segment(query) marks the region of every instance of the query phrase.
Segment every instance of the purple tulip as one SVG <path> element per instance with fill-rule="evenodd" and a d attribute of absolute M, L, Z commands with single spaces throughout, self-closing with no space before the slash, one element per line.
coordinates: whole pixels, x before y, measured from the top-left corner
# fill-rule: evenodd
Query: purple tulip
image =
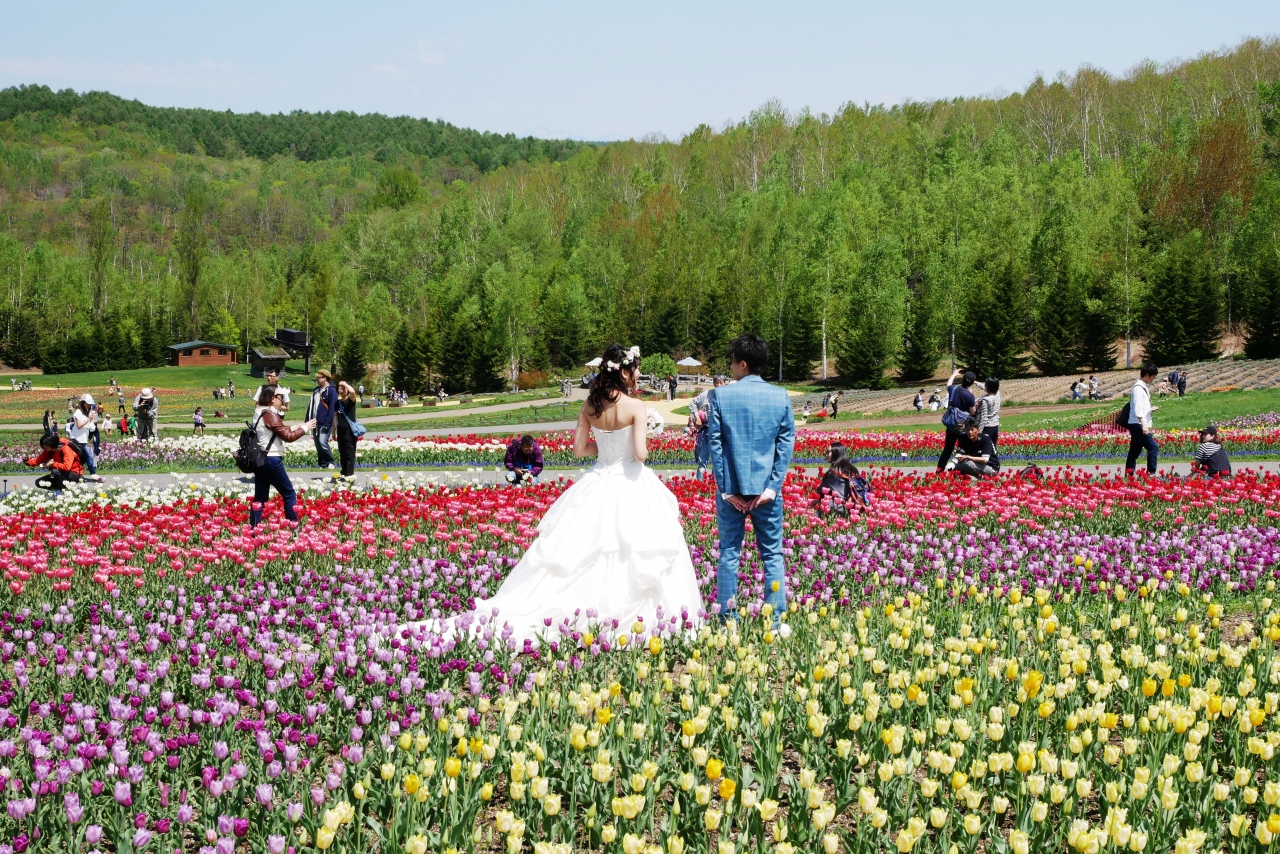
<path fill-rule="evenodd" d="M 268 783 L 261 783 L 255 789 L 255 798 L 258 804 L 269 807 L 272 802 L 274 793 L 272 785 Z"/>
<path fill-rule="evenodd" d="M 132 806 L 132 800 L 131 785 L 127 782 L 117 782 L 114 787 L 114 800 L 119 804 L 123 806 Z"/>
<path fill-rule="evenodd" d="M 67 819 L 70 824 L 74 825 L 78 823 L 83 819 L 84 813 L 84 809 L 80 802 L 78 793 L 70 792 L 64 795 L 64 807 Z"/>
<path fill-rule="evenodd" d="M 243 839 L 247 836 L 250 826 L 249 820 L 245 818 L 235 818 L 233 824 L 233 832 L 235 837 Z"/>
<path fill-rule="evenodd" d="M 268 854 L 283 854 L 286 846 L 286 837 L 281 835 L 268 835 L 267 846 Z"/>
<path fill-rule="evenodd" d="M 215 848 L 216 854 L 235 854 L 236 844 L 234 838 L 219 838 Z"/>
<path fill-rule="evenodd" d="M 219 835 L 226 836 L 232 833 L 233 825 L 233 817 L 226 815 L 220 815 L 217 820 L 217 831 Z"/>
<path fill-rule="evenodd" d="M 301 803 L 289 803 L 286 808 L 286 815 L 290 822 L 297 822 L 302 816 L 304 809 L 304 805 Z"/>
<path fill-rule="evenodd" d="M 103 828 L 99 825 L 91 825 L 86 828 L 85 839 L 88 844 L 95 845 L 100 841 L 103 835 Z"/>
<path fill-rule="evenodd" d="M 148 845 L 152 838 L 152 833 L 144 828 L 140 828 L 136 830 L 132 840 L 132 844 L 135 849 L 143 849 Z"/>
<path fill-rule="evenodd" d="M 194 818 L 194 810 L 189 804 L 183 804 L 178 807 L 176 814 L 176 819 L 179 824 L 185 825 L 190 823 Z"/>

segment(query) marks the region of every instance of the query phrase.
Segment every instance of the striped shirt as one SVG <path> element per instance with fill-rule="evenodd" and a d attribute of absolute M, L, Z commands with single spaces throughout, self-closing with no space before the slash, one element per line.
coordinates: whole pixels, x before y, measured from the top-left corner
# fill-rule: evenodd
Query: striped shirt
<path fill-rule="evenodd" d="M 1000 411 L 1002 401 L 1000 391 L 994 394 L 989 394 L 980 399 L 977 406 L 977 417 L 979 430 L 989 427 L 1000 427 Z"/>

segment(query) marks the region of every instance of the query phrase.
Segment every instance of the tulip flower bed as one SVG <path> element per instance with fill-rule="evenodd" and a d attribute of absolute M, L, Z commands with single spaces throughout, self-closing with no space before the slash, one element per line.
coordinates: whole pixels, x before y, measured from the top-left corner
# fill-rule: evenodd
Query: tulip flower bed
<path fill-rule="evenodd" d="M 725 852 L 1251 850 L 1280 832 L 1280 776 L 1272 765 L 1280 738 L 1280 609 L 1272 598 L 1280 555 L 1280 477 L 1246 474 L 1227 481 L 1116 480 L 1083 475 L 981 482 L 876 471 L 872 505 L 847 517 L 822 515 L 806 505 L 816 480 L 794 473 L 785 487 L 790 608 L 778 626 L 761 602 L 762 569 L 752 548 L 744 554 L 741 620 L 726 628 L 671 614 L 655 625 L 600 624 L 589 612 L 534 644 L 512 644 L 493 614 L 471 614 L 473 600 L 492 593 L 535 535 L 535 523 L 564 486 L 307 492 L 299 526 L 282 523 L 277 501 L 258 530 L 246 529 L 247 502 L 220 495 L 70 489 L 59 504 L 36 507 L 22 494 L 0 503 L 0 566 L 11 591 L 0 615 L 0 841 L 0 851 L 404 852 L 489 851 Z M 705 600 L 715 601 L 714 493 L 706 483 L 673 479 Z"/>
<path fill-rule="evenodd" d="M 501 466 L 509 437 L 467 435 L 433 438 L 369 438 L 358 444 L 358 468 L 461 468 Z M 99 462 L 100 472 L 173 471 L 226 471 L 234 468 L 231 458 L 239 437 L 212 434 L 204 436 L 178 436 L 142 443 L 132 440 L 105 444 Z M 831 442 L 845 442 L 853 459 L 860 464 L 934 464 L 942 447 L 940 432 L 873 432 L 800 430 L 797 434 L 795 463 L 814 464 L 824 461 Z M 1075 461 L 1122 462 L 1128 447 L 1128 434 L 1039 431 L 1002 433 L 999 450 L 1002 461 L 1009 466 L 1027 462 L 1050 464 Z M 1280 457 L 1280 429 L 1223 429 L 1222 437 L 1232 458 L 1255 460 Z M 649 464 L 658 467 L 693 467 L 693 437 L 670 430 L 650 440 Z M 579 470 L 585 462 L 572 456 L 573 436 L 567 431 L 539 437 L 547 467 Z M 1195 431 L 1157 432 L 1162 461 L 1190 460 L 1199 439 Z M 0 475 L 27 472 L 22 460 L 35 452 L 33 443 L 0 446 Z M 315 467 L 315 451 L 308 441 L 284 446 L 285 465 L 291 468 Z"/>

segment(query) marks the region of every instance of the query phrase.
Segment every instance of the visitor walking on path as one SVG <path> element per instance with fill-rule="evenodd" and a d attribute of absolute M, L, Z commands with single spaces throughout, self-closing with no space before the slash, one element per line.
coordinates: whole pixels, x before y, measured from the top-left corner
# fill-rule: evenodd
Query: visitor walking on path
<path fill-rule="evenodd" d="M 193 435 L 204 435 L 205 424 L 202 407 L 197 407 L 193 414 Z"/>
<path fill-rule="evenodd" d="M 313 420 L 316 424 L 314 435 L 318 466 L 323 469 L 335 468 L 330 442 L 338 399 L 337 389 L 332 383 L 332 378 L 329 370 L 321 369 L 316 372 L 315 376 L 317 387 L 312 395 L 307 415 L 307 420 Z"/>
<path fill-rule="evenodd" d="M 354 388 L 348 382 L 342 381 L 338 383 L 338 401 L 334 421 L 334 433 L 338 446 L 341 476 L 345 478 L 353 477 L 356 457 L 357 438 L 352 425 L 358 422 L 358 399 Z"/>
<path fill-rule="evenodd" d="M 924 389 L 920 389 L 915 396 L 913 401 L 913 405 L 917 412 L 922 412 L 925 404 Z"/>
<path fill-rule="evenodd" d="M 674 401 L 676 398 L 676 394 L 678 386 L 678 381 L 676 376 L 673 374 L 668 377 L 667 383 L 668 385 L 668 400 Z"/>
<path fill-rule="evenodd" d="M 839 402 L 842 395 L 842 392 L 837 391 L 832 395 L 830 400 L 831 410 L 831 415 L 832 421 L 836 419 L 838 415 Z"/>
<path fill-rule="evenodd" d="M 1002 401 L 1000 390 L 1000 379 L 993 377 L 988 377 L 984 383 L 985 394 L 977 403 L 977 419 L 979 431 L 990 437 L 993 445 L 999 445 L 1000 413 Z"/>
<path fill-rule="evenodd" d="M 964 372 L 957 368 L 947 382 L 947 402 L 943 420 L 945 426 L 943 450 L 938 460 L 936 470 L 940 475 L 944 470 L 959 439 L 963 434 L 963 424 L 976 411 L 976 401 L 971 389 L 976 381 L 976 375 L 972 372 Z"/>
<path fill-rule="evenodd" d="M 1160 408 L 1151 404 L 1150 393 L 1150 383 L 1154 382 L 1158 374 L 1158 368 L 1154 363 L 1148 362 L 1140 368 L 1140 377 L 1131 391 L 1127 424 L 1131 439 L 1125 465 L 1125 476 L 1132 476 L 1139 455 L 1145 449 L 1147 456 L 1147 473 L 1152 474 L 1156 473 L 1159 447 L 1152 434 L 1153 425 L 1152 413 Z"/>
<path fill-rule="evenodd" d="M 1186 369 L 1183 368 L 1178 370 L 1178 376 L 1176 385 L 1179 397 L 1185 397 L 1186 392 L 1187 380 L 1188 375 Z"/>
<path fill-rule="evenodd" d="M 315 428 L 315 421 L 304 422 L 301 426 L 288 427 L 283 423 L 284 396 L 276 385 L 266 385 L 258 398 L 254 425 L 258 444 L 266 453 L 266 462 L 254 474 L 254 495 L 249 521 L 251 527 L 258 525 L 263 516 L 264 507 L 270 496 L 270 490 L 273 486 L 282 497 L 286 519 L 297 522 L 296 495 L 282 461 L 283 444 L 295 442 Z"/>

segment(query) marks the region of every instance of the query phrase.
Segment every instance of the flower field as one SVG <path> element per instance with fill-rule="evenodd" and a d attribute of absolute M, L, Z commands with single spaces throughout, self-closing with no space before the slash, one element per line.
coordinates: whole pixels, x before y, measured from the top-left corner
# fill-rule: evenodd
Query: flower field
<path fill-rule="evenodd" d="M 1246 475 L 1227 481 L 1135 482 L 1079 476 L 973 482 L 877 472 L 873 505 L 849 518 L 821 516 L 805 506 L 815 481 L 798 473 L 786 483 L 790 607 L 779 626 L 760 605 L 763 575 L 754 551 L 745 551 L 740 621 L 727 627 L 673 614 L 657 625 L 598 625 L 587 612 L 573 625 L 549 627 L 543 643 L 513 650 L 494 615 L 471 615 L 471 602 L 494 591 L 562 487 L 308 491 L 295 529 L 272 507 L 259 530 L 246 529 L 247 503 L 197 489 L 148 494 L 73 489 L 56 509 L 19 494 L 0 505 L 0 562 L 10 594 L 0 617 L 0 753 L 4 851 L 497 851 L 722 852 L 846 850 L 1252 850 L 1280 833 L 1280 776 L 1273 764 L 1280 739 L 1280 610 L 1272 600 L 1280 553 L 1280 478 Z M 706 602 L 714 601 L 714 496 L 704 483 L 673 479 Z M 397 625 L 431 617 L 462 624 L 408 632 Z"/>
<path fill-rule="evenodd" d="M 509 437 L 472 435 L 444 437 L 368 438 L 359 443 L 357 466 L 364 469 L 489 467 L 501 464 Z M 133 440 L 105 444 L 98 464 L 102 472 L 133 472 L 145 470 L 226 471 L 234 469 L 231 456 L 237 445 L 237 435 L 171 436 L 143 444 Z M 861 464 L 934 464 L 942 446 L 941 432 L 886 432 L 822 431 L 798 430 L 795 457 L 798 464 L 816 464 L 824 460 L 831 441 L 846 443 L 855 461 Z M 1049 464 L 1072 461 L 1122 462 L 1128 445 L 1128 434 L 1039 431 L 1002 433 L 999 453 L 1006 466 L 1030 462 Z M 1232 457 L 1242 460 L 1280 457 L 1280 428 L 1235 428 L 1222 430 L 1222 437 Z M 650 464 L 661 467 L 693 467 L 693 438 L 669 429 L 650 441 Z M 547 466 L 576 469 L 584 463 L 572 456 L 572 433 L 559 431 L 539 437 Z M 1162 461 L 1190 460 L 1199 438 L 1195 430 L 1157 432 Z M 34 452 L 34 443 L 0 445 L 0 475 L 28 472 L 22 461 Z M 304 440 L 284 447 L 285 463 L 292 468 L 314 467 L 315 455 L 313 444 Z"/>

